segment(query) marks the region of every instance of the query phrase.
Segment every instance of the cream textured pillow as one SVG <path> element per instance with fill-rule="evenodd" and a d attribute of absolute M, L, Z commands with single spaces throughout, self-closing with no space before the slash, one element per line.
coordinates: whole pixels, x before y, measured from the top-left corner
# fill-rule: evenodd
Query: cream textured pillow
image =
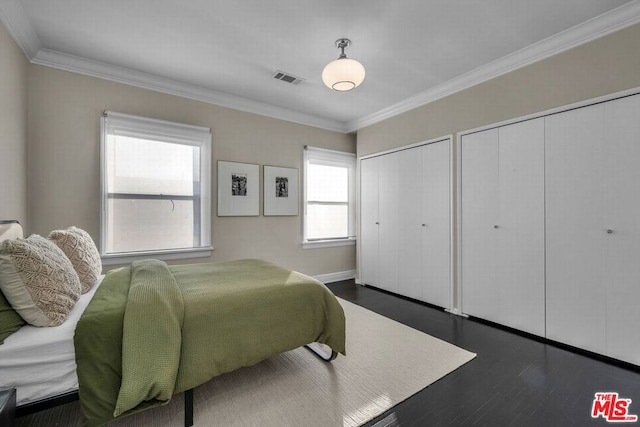
<path fill-rule="evenodd" d="M 26 239 L 5 240 L 0 245 L 0 288 L 13 308 L 27 322 L 35 326 L 57 326 L 62 324 L 80 296 L 80 282 L 77 274 L 68 258 L 54 243 L 43 237 L 37 235 L 33 235 Z"/>
<path fill-rule="evenodd" d="M 80 280 L 82 291 L 83 294 L 90 290 L 98 277 L 101 273 L 102 267 L 100 255 L 94 242 L 87 232 L 79 228 L 71 226 L 66 230 L 55 230 L 50 233 L 48 237 L 51 240 L 62 250 L 71 262 Z"/>

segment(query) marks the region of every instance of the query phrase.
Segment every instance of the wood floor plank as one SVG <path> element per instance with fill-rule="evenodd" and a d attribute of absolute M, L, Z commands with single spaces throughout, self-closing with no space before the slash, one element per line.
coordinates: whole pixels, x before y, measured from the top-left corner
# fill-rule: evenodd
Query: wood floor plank
<path fill-rule="evenodd" d="M 385 420 L 393 420 L 391 425 L 412 426 L 600 426 L 608 424 L 603 418 L 591 419 L 591 408 L 596 392 L 617 391 L 621 397 L 631 399 L 629 414 L 640 415 L 640 370 L 614 364 L 577 352 L 477 321 L 450 314 L 435 308 L 372 288 L 356 285 L 352 279 L 327 285 L 335 294 L 340 297 L 477 354 L 477 358 L 398 405 L 366 425 L 371 426 L 385 425 Z"/>

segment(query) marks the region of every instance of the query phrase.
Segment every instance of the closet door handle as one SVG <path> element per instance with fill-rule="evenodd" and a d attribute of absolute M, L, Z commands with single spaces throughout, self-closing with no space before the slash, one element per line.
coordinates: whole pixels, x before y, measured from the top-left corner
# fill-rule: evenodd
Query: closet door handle
<path fill-rule="evenodd" d="M 493 227 L 494 229 L 498 229 L 500 227 L 498 225 L 494 225 Z"/>
<path fill-rule="evenodd" d="M 612 234 L 614 233 L 613 229 L 607 229 L 606 232 L 608 234 Z"/>
<path fill-rule="evenodd" d="M 423 227 L 427 227 L 428 226 L 424 223 L 420 225 Z"/>
<path fill-rule="evenodd" d="M 376 221 L 375 224 L 378 225 L 379 225 L 379 222 Z"/>

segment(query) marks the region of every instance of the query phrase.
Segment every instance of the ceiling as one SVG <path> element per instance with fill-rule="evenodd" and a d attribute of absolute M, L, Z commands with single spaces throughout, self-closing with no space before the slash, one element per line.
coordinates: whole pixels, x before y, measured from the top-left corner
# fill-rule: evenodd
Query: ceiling
<path fill-rule="evenodd" d="M 0 18 L 32 63 L 74 71 L 239 109 L 341 132 L 352 131 L 604 35 L 640 21 L 640 0 L 269 0 L 122 0 L 100 1 L 72 0 L 0 0 Z M 339 54 L 334 41 L 345 36 L 353 42 L 345 53 L 365 65 L 367 77 L 361 86 L 349 92 L 335 92 L 325 87 L 321 80 L 322 68 Z M 296 86 L 272 78 L 277 69 L 304 79 Z"/>

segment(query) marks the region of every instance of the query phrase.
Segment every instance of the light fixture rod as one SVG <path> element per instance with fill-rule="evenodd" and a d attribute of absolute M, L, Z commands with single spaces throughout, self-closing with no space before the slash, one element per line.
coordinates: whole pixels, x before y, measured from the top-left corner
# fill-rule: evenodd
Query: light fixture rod
<path fill-rule="evenodd" d="M 341 59 L 346 58 L 346 54 L 344 52 L 345 48 L 349 47 L 351 43 L 352 42 L 348 39 L 344 38 L 340 39 L 337 39 L 335 43 L 337 47 L 341 49 L 341 54 L 339 55 L 339 59 Z"/>

